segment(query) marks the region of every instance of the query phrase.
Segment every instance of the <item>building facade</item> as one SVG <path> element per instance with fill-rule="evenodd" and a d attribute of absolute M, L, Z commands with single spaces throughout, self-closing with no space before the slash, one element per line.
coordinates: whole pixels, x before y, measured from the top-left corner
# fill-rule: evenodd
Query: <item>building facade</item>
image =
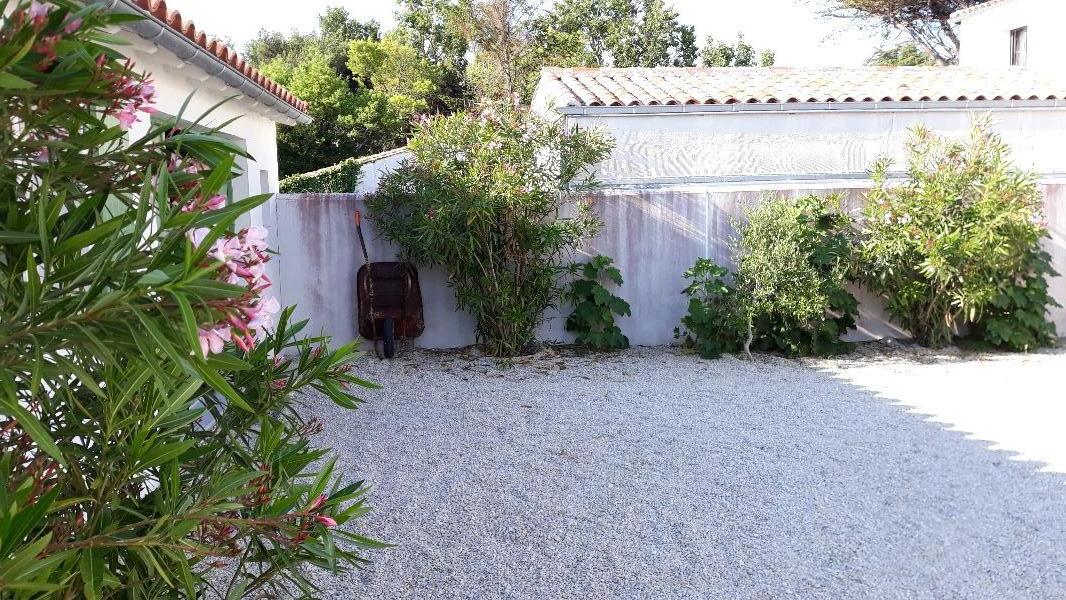
<path fill-rule="evenodd" d="M 952 18 L 957 28 L 960 41 L 959 65 L 969 67 L 994 68 L 1012 66 L 1035 69 L 1046 69 L 1066 72 L 1062 62 L 1062 28 L 1066 23 L 1066 3 L 1059 0 L 990 0 L 984 3 L 955 13 Z"/>
<path fill-rule="evenodd" d="M 108 10 L 139 16 L 143 19 L 125 24 L 115 32 L 129 43 L 119 50 L 134 62 L 137 70 L 147 72 L 156 89 L 156 107 L 160 113 L 151 117 L 155 121 L 177 117 L 189 128 L 206 129 L 216 128 L 236 145 L 246 151 L 250 157 L 238 157 L 237 166 L 240 172 L 229 191 L 232 198 L 239 199 L 258 194 L 278 192 L 278 171 L 276 129 L 278 124 L 291 125 L 310 122 L 305 103 L 246 63 L 236 52 L 218 40 L 211 38 L 162 0 L 107 0 Z M 153 124 L 143 116 L 129 131 L 130 139 L 137 139 L 149 131 Z M 272 225 L 261 207 L 247 216 L 245 224 Z"/>

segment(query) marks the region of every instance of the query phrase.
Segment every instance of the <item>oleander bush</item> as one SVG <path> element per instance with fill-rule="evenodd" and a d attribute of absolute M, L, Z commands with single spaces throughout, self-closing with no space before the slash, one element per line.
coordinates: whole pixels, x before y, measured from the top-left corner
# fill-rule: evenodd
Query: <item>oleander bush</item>
<path fill-rule="evenodd" d="M 683 339 L 702 356 L 711 357 L 741 349 L 750 354 L 751 349 L 781 352 L 787 355 L 830 355 L 845 351 L 848 347 L 840 336 L 854 326 L 858 305 L 854 297 L 846 288 L 851 270 L 854 232 L 851 217 L 842 211 L 840 196 L 766 199 L 746 213 L 746 222 L 738 224 L 738 236 L 732 245 L 735 273 L 702 258 L 684 276 L 692 282 L 683 292 L 690 297 L 689 310 L 675 336 Z"/>
<path fill-rule="evenodd" d="M 421 125 L 409 143 L 412 158 L 383 178 L 378 192 L 367 199 L 368 210 L 383 235 L 399 245 L 415 264 L 443 266 L 456 295 L 457 305 L 476 317 L 476 338 L 486 353 L 500 357 L 514 356 L 530 350 L 545 311 L 557 301 L 562 291 L 557 278 L 565 268 L 564 262 L 578 244 L 598 231 L 600 224 L 587 205 L 583 194 L 596 184 L 588 169 L 608 155 L 612 142 L 597 130 L 568 127 L 562 120 L 548 121 L 515 109 L 501 113 L 462 113 L 431 119 Z"/>
<path fill-rule="evenodd" d="M 152 82 L 106 43 L 113 39 L 105 30 L 129 19 L 80 2 L 54 0 L 11 5 L 0 19 L 0 441 L 0 595 L 5 598 L 105 598 L 196 597 L 224 597 L 308 595 L 313 588 L 300 572 L 306 564 L 336 570 L 363 562 L 362 549 L 381 545 L 340 527 L 366 512 L 363 482 L 342 482 L 325 450 L 314 447 L 310 438 L 320 426 L 299 402 L 299 392 L 315 388 L 343 407 L 356 408 L 355 389 L 370 385 L 351 373 L 352 346 L 329 350 L 324 338 L 305 338 L 268 292 L 266 231 L 235 226 L 238 218 L 267 199 L 264 195 L 231 202 L 221 192 L 235 173 L 235 157 L 243 152 L 195 118 L 176 131 L 179 120 L 156 115 L 144 137 L 130 140 L 127 129 L 154 114 Z"/>
<path fill-rule="evenodd" d="M 622 275 L 609 256 L 597 255 L 587 262 L 571 264 L 569 271 L 574 278 L 563 298 L 573 306 L 573 310 L 566 320 L 565 329 L 575 334 L 575 343 L 599 350 L 625 349 L 629 347 L 629 339 L 622 333 L 615 320 L 616 316 L 631 316 L 631 310 L 629 304 L 606 288 L 604 284 L 608 282 L 620 287 L 623 283 Z"/>
<path fill-rule="evenodd" d="M 887 177 L 888 161 L 878 163 L 872 173 L 877 186 L 870 192 L 866 209 L 865 238 L 860 248 L 862 282 L 884 298 L 889 314 L 924 346 L 939 347 L 950 344 L 963 329 L 996 346 L 1023 351 L 1054 342 L 1055 329 L 1048 319 L 1047 308 L 1055 304 L 1048 292 L 1046 277 L 1054 275 L 1048 254 L 1041 249 L 1041 241 L 1049 235 L 1042 215 L 1042 200 L 1034 174 L 1017 169 L 1010 161 L 1009 149 L 986 120 L 977 121 L 968 141 L 945 139 L 922 127 L 915 128 L 909 141 L 907 179 L 901 184 L 892 184 Z"/>

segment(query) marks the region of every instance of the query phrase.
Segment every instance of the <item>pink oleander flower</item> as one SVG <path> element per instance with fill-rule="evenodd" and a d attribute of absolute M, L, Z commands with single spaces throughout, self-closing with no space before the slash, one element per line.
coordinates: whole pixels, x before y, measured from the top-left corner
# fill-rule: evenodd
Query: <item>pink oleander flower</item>
<path fill-rule="evenodd" d="M 333 518 L 323 515 L 315 515 L 315 521 L 327 527 L 334 527 L 338 524 Z"/>
<path fill-rule="evenodd" d="M 233 260 L 241 257 L 244 253 L 237 238 L 230 237 L 217 239 L 212 249 L 208 254 L 213 258 L 221 262 L 226 263 L 226 266 L 232 270 L 237 270 Z"/>
<path fill-rule="evenodd" d="M 247 326 L 250 329 L 254 329 L 261 334 L 273 327 L 274 316 L 280 311 L 280 304 L 275 297 L 271 296 L 261 301 L 252 308 L 252 314 L 248 315 L 250 319 Z"/>
<path fill-rule="evenodd" d="M 139 98 L 145 102 L 153 102 L 156 91 L 154 84 L 150 82 L 145 82 L 140 87 L 138 94 Z"/>
<path fill-rule="evenodd" d="M 68 34 L 72 34 L 80 28 L 83 22 L 82 18 L 78 17 L 69 21 L 64 27 L 64 32 Z"/>
<path fill-rule="evenodd" d="M 259 226 L 251 226 L 244 232 L 244 236 L 247 246 L 253 250 L 263 250 L 267 248 L 266 238 L 268 234 L 267 230 L 263 227 Z"/>
<path fill-rule="evenodd" d="M 49 148 L 45 147 L 41 147 L 34 155 L 34 160 L 39 163 L 46 163 L 49 161 L 50 153 Z"/>
<path fill-rule="evenodd" d="M 201 349 L 204 357 L 222 352 L 224 348 L 225 343 L 231 336 L 230 328 L 226 326 L 209 329 L 200 328 L 198 332 Z"/>
<path fill-rule="evenodd" d="M 226 197 L 222 195 L 214 195 L 205 203 L 204 208 L 206 210 L 215 210 L 224 207 L 226 202 Z"/>
<path fill-rule="evenodd" d="M 317 497 L 309 506 L 308 511 L 312 511 L 316 510 L 325 504 L 327 500 L 327 495 L 323 494 Z"/>
<path fill-rule="evenodd" d="M 139 120 L 135 109 L 131 107 L 125 108 L 116 115 L 120 128 L 127 131 L 131 126 Z"/>
<path fill-rule="evenodd" d="M 52 6 L 47 3 L 42 3 L 37 0 L 33 0 L 28 11 L 28 15 L 32 23 L 36 27 L 40 27 L 44 25 L 47 19 L 48 13 L 52 10 Z"/>
<path fill-rule="evenodd" d="M 182 212 L 206 211 L 215 210 L 224 206 L 226 201 L 226 197 L 221 195 L 215 195 L 205 201 L 201 198 L 194 198 L 181 208 Z"/>
<path fill-rule="evenodd" d="M 205 228 L 197 228 L 186 232 L 187 238 L 191 241 L 194 246 L 199 246 L 210 232 L 209 228 L 203 227 Z"/>

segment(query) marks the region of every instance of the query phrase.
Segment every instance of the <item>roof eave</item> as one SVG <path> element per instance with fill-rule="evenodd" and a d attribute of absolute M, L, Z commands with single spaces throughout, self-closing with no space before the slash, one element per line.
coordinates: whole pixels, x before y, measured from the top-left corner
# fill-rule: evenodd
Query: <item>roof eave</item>
<path fill-rule="evenodd" d="M 106 9 L 146 17 L 142 20 L 134 21 L 122 26 L 137 35 L 169 51 L 179 60 L 198 67 L 210 76 L 217 78 L 252 100 L 271 109 L 275 116 L 276 121 L 286 124 L 306 124 L 312 121 L 311 116 L 282 99 L 237 69 L 202 48 L 192 40 L 135 4 L 134 0 L 107 0 Z"/>
<path fill-rule="evenodd" d="M 686 114 L 709 114 L 795 112 L 859 112 L 885 110 L 896 111 L 923 110 L 999 110 L 1022 109 L 1066 109 L 1066 100 L 1004 100 L 1000 101 L 912 101 L 874 102 L 766 103 L 700 104 L 621 106 L 556 106 L 555 110 L 564 116 L 608 116 Z"/>

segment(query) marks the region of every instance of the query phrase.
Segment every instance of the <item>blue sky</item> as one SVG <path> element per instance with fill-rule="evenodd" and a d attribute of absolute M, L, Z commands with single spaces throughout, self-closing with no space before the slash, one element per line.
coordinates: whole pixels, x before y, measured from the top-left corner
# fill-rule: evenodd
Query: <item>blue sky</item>
<path fill-rule="evenodd" d="M 696 25 L 701 43 L 706 33 L 725 39 L 732 39 L 742 30 L 748 41 L 760 49 L 768 47 L 776 50 L 779 66 L 846 66 L 862 64 L 882 40 L 875 34 L 868 34 L 842 21 L 827 21 L 817 15 L 816 2 L 801 0 L 764 0 L 741 2 L 730 0 L 672 0 L 684 22 Z M 294 28 L 306 32 L 314 27 L 317 15 L 330 5 L 342 5 L 360 19 L 375 18 L 388 28 L 393 22 L 394 3 L 390 0 L 302 0 L 295 2 L 284 0 L 170 0 L 167 4 L 193 20 L 210 34 L 228 38 L 241 47 L 262 27 L 286 31 Z"/>

